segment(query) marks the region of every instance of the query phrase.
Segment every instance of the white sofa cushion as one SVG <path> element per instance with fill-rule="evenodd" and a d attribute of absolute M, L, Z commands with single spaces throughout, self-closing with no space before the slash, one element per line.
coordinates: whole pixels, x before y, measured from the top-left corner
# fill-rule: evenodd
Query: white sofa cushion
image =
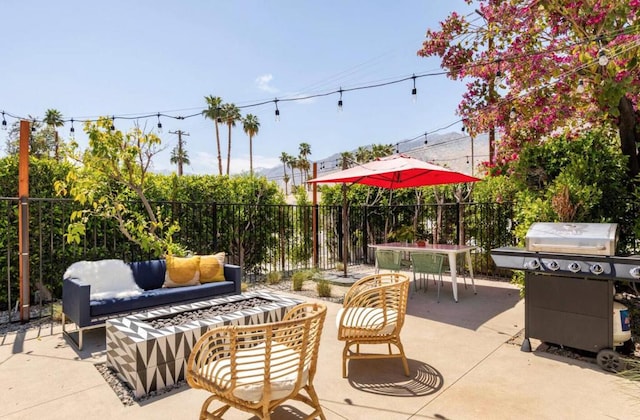
<path fill-rule="evenodd" d="M 115 259 L 107 259 L 96 261 L 80 261 L 73 264 L 68 268 L 64 274 L 64 278 L 75 278 L 86 284 L 90 284 L 90 300 L 100 300 L 114 298 L 123 298 L 140 295 L 143 291 L 135 282 L 131 269 L 124 261 Z"/>

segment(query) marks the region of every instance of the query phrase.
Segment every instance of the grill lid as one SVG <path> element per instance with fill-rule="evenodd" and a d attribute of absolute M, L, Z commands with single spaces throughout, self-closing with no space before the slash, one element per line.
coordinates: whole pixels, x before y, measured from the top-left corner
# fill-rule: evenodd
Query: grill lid
<path fill-rule="evenodd" d="M 618 236 L 616 223 L 549 223 L 544 222 L 532 224 L 525 237 L 525 243 L 527 251 L 552 252 L 574 254 L 599 255 L 611 256 L 615 254 Z"/>

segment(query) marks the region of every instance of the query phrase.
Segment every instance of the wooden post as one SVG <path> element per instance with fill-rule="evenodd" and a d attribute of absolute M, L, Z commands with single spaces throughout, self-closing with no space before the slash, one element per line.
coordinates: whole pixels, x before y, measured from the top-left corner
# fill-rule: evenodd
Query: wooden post
<path fill-rule="evenodd" d="M 27 322 L 30 318 L 30 287 L 29 264 L 29 211 L 28 207 L 29 189 L 29 150 L 30 126 L 29 122 L 22 120 L 20 124 L 19 155 L 19 210 L 18 214 L 19 244 L 19 264 L 20 298 L 20 318 L 21 322 Z"/>

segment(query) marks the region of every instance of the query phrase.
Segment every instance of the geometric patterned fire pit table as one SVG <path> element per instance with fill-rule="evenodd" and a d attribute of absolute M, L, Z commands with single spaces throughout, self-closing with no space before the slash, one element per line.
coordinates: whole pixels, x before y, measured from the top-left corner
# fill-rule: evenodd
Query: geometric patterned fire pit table
<path fill-rule="evenodd" d="M 250 292 L 239 295 L 235 295 L 187 304 L 159 309 L 106 321 L 106 338 L 107 366 L 115 370 L 122 380 L 130 386 L 136 397 L 140 397 L 152 391 L 166 387 L 184 379 L 187 362 L 192 349 L 199 338 L 211 328 L 223 325 L 248 325 L 280 321 L 288 310 L 303 301 L 266 292 Z M 258 306 L 238 310 L 224 314 L 193 319 L 181 325 L 166 325 L 167 320 L 174 318 L 193 318 L 193 314 L 230 304 L 241 305 L 243 300 L 259 301 Z M 151 325 L 158 322 L 165 323 L 158 327 Z"/>

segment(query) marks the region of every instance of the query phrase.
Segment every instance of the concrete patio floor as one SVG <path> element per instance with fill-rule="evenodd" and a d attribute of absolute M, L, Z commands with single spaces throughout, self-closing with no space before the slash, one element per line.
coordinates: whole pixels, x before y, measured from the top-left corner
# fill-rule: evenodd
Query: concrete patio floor
<path fill-rule="evenodd" d="M 459 304 L 453 301 L 446 277 L 439 304 L 436 300 L 436 287 L 415 291 L 411 288 L 406 321 L 402 335 L 411 373 L 410 377 L 404 377 L 399 360 L 352 361 L 349 365 L 349 378 L 343 379 L 341 375 L 342 343 L 336 340 L 335 317 L 340 305 L 329 303 L 319 356 L 319 368 L 314 382 L 326 417 L 330 419 L 594 419 L 640 419 L 640 385 L 601 370 L 596 364 L 553 355 L 538 349 L 539 342 L 532 340 L 533 353 L 521 352 L 518 340 L 509 340 L 524 328 L 524 305 L 515 287 L 505 282 L 477 279 L 477 296 L 470 288 L 459 287 Z M 191 389 L 186 385 L 162 395 L 131 406 L 124 406 L 94 365 L 105 361 L 104 328 L 86 333 L 84 351 L 76 351 L 60 334 L 60 327 L 46 328 L 0 336 L 0 419 L 62 419 L 85 418 L 108 419 L 189 419 L 198 417 L 200 408 L 207 395 L 204 391 Z M 289 402 L 275 412 L 273 419 L 300 419 L 308 409 L 303 404 Z M 225 419 L 251 419 L 248 414 L 231 409 Z"/>

